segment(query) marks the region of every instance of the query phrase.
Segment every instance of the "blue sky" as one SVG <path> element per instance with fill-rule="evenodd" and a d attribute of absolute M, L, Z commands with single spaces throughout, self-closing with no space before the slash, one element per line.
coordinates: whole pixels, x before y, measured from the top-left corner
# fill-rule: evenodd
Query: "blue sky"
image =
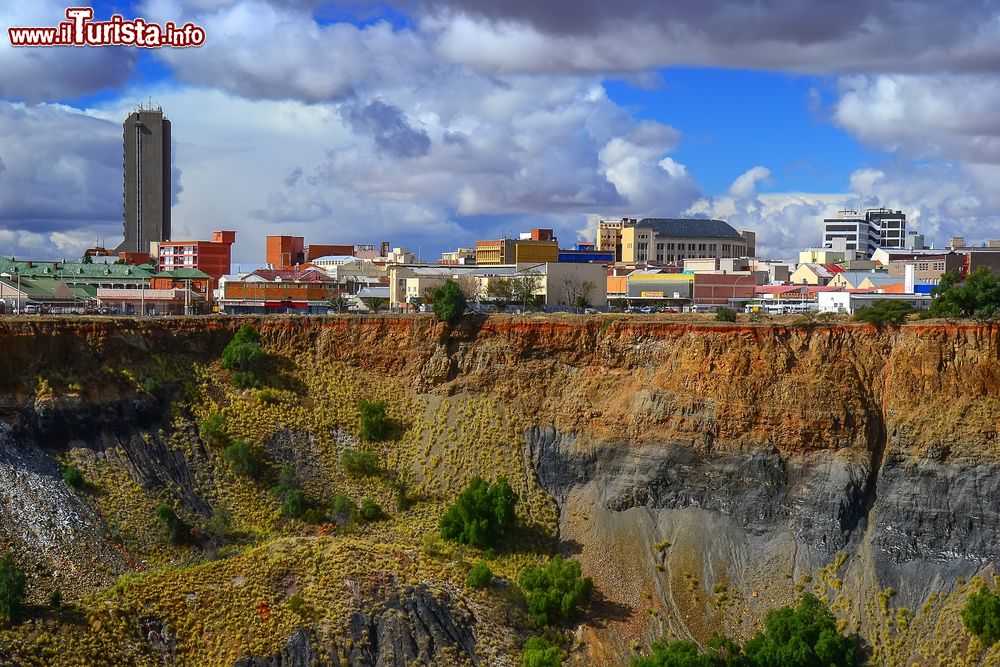
<path fill-rule="evenodd" d="M 1000 197 L 992 185 L 1000 174 L 1000 84 L 992 74 L 1000 60 L 998 11 L 992 3 L 848 0 L 848 8 L 811 0 L 781 0 L 763 5 L 707 0 L 668 8 L 650 0 L 622 0 L 612 13 L 598 0 L 498 3 L 491 0 L 404 0 L 384 3 L 254 0 L 146 0 L 134 3 L 95 2 L 95 15 L 197 23 L 208 31 L 205 46 L 187 50 L 110 48 L 18 50 L 0 46 L 0 244 L 29 254 L 71 255 L 99 236 L 112 246 L 120 232 L 120 121 L 130 108 L 149 99 L 163 105 L 174 125 L 175 235 L 205 237 L 218 227 L 238 229 L 237 259 L 259 261 L 267 233 L 297 233 L 315 242 L 390 242 L 420 249 L 428 260 L 444 249 L 532 226 L 552 226 L 567 244 L 592 235 L 597 217 L 709 215 L 758 232 L 762 252 L 784 258 L 817 241 L 821 217 L 841 207 L 884 205 L 909 211 L 912 227 L 939 238 L 957 232 L 978 240 L 1000 236 Z M 0 13 L 13 25 L 55 25 L 66 7 L 50 0 L 0 0 Z"/>

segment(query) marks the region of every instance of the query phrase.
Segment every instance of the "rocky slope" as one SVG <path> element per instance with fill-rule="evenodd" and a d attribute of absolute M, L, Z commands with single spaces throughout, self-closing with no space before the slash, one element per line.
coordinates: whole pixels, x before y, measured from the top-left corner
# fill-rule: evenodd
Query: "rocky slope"
<path fill-rule="evenodd" d="M 120 662 L 263 665 L 456 663 L 515 664 L 520 641 L 531 629 L 506 583 L 487 595 L 465 590 L 463 574 L 471 554 L 441 554 L 426 539 L 443 507 L 473 473 L 510 476 L 523 500 L 518 511 L 527 523 L 558 536 L 557 549 L 580 558 L 601 596 L 569 645 L 574 664 L 621 664 L 662 634 L 704 640 L 718 630 L 743 638 L 759 627 L 764 613 L 806 589 L 815 591 L 867 645 L 874 664 L 994 664 L 1000 653 L 984 651 L 962 631 L 956 609 L 980 580 L 991 584 L 1000 545 L 1000 327 L 935 323 L 881 330 L 861 325 L 719 325 L 696 318 L 652 319 L 597 317 L 468 319 L 454 331 L 427 318 L 239 318 L 0 322 L 0 479 L 0 543 L 31 569 L 36 592 L 62 585 L 88 614 L 87 628 L 56 617 L 39 622 L 48 640 L 19 628 L 0 647 L 24 662 L 48 646 L 117 644 Z M 384 466 L 410 477 L 421 503 L 343 539 L 277 520 L 277 503 L 262 489 L 235 478 L 196 427 L 212 410 L 226 413 L 232 436 L 248 440 L 273 467 L 289 463 L 317 499 L 335 489 L 393 504 L 388 486 L 345 478 L 337 454 L 356 443 L 356 399 L 385 398 L 403 433 L 380 452 Z M 277 401 L 233 389 L 214 363 L 237 325 L 254 323 L 278 364 L 273 379 Z M 203 566 L 202 550 L 165 547 L 151 509 L 168 501 L 193 525 L 206 526 L 224 506 L 246 538 Z M 65 488 L 53 457 L 82 467 L 100 493 L 78 494 Z M 534 555 L 501 555 L 493 569 L 509 580 Z M 305 601 L 309 613 L 287 609 L 293 595 Z M 393 586 L 358 592 L 372 577 Z"/>

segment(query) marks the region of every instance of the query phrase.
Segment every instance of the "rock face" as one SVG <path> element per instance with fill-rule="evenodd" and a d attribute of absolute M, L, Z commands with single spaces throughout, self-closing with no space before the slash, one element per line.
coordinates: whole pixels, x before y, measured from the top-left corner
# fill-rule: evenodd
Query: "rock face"
<path fill-rule="evenodd" d="M 59 452 L 75 437 L 100 450 L 108 437 L 126 452 L 139 484 L 192 489 L 190 474 L 175 453 L 116 431 L 116 423 L 158 423 L 162 411 L 107 366 L 142 372 L 160 354 L 181 365 L 216 359 L 237 325 L 253 323 L 270 352 L 309 365 L 344 363 L 374 377 L 390 376 L 442 402 L 457 397 L 487 397 L 518 427 L 525 469 L 560 503 L 559 535 L 607 597 L 609 626 L 580 630 L 586 651 L 575 659 L 582 665 L 626 662 L 632 642 L 646 642 L 666 631 L 705 640 L 716 628 L 745 636 L 767 609 L 790 599 L 803 576 L 836 562 L 842 619 L 868 637 L 879 620 L 866 617 L 865 601 L 887 587 L 895 588 L 894 604 L 917 609 L 929 594 L 986 568 L 1000 556 L 1000 326 L 915 324 L 889 330 L 860 325 L 746 326 L 618 317 L 556 318 L 467 318 L 454 330 L 425 317 L 369 318 L 340 317 L 132 321 L 115 319 L 0 322 L 0 417 L 13 425 L 18 444 L 4 448 L 0 471 L 32 498 L 36 510 L 74 500 L 54 495 L 55 465 L 39 452 Z M 431 661 L 445 645 L 472 661 L 471 624 L 453 610 L 440 615 L 425 594 L 413 588 L 382 609 L 358 610 L 351 650 L 332 653 L 314 636 L 292 635 L 283 653 L 259 664 L 337 663 L 342 652 L 353 665 Z M 309 437 L 290 432 L 265 444 L 274 457 L 305 468 Z M 46 552 L 46 536 L 18 533 L 10 522 L 7 540 L 26 553 Z M 189 511 L 204 514 L 203 500 L 180 494 Z M 736 601 L 726 607 L 710 600 L 724 587 Z M 71 378 L 82 378 L 80 398 L 67 398 Z M 48 394 L 37 378 L 64 381 Z M 79 526 L 98 521 L 77 507 Z M 27 469 L 38 483 L 18 481 Z"/>
<path fill-rule="evenodd" d="M 335 642 L 325 647 L 309 630 L 299 629 L 288 638 L 280 654 L 264 658 L 247 658 L 236 663 L 236 667 L 411 667 L 417 665 L 478 665 L 475 648 L 474 619 L 470 611 L 446 593 L 433 593 L 425 584 L 413 587 L 407 587 L 371 610 L 354 612 L 349 621 L 350 635 L 342 647 Z"/>

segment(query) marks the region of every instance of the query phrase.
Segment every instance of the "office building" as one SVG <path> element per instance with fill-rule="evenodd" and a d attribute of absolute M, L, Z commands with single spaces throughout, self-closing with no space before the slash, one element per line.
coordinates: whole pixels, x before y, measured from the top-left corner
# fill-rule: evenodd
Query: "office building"
<path fill-rule="evenodd" d="M 685 259 L 704 258 L 728 258 L 749 257 L 755 255 L 755 234 L 751 232 L 740 232 L 724 221 L 708 219 L 645 218 L 638 221 L 627 221 L 620 230 L 621 252 L 617 260 L 626 263 L 644 263 L 673 264 L 682 263 Z M 599 246 L 609 241 L 605 239 Z"/>
<path fill-rule="evenodd" d="M 836 216 L 824 219 L 823 248 L 833 248 L 835 240 L 843 239 L 846 249 L 863 251 L 868 257 L 879 248 L 904 248 L 906 241 L 906 215 L 900 211 L 894 211 L 885 208 L 867 209 L 863 216 L 854 210 L 841 210 Z"/>
<path fill-rule="evenodd" d="M 115 251 L 138 254 L 150 253 L 150 243 L 169 240 L 171 232 L 170 204 L 171 154 L 171 123 L 164 116 L 161 108 L 151 109 L 141 108 L 128 116 L 123 125 L 123 214 L 124 240 Z"/>

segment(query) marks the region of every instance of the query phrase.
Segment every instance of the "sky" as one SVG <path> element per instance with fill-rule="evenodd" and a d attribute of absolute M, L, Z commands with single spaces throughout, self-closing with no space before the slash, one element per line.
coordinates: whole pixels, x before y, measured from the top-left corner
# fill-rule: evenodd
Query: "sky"
<path fill-rule="evenodd" d="M 309 0 L 145 0 L 94 3 L 96 21 L 115 13 L 161 23 L 195 23 L 207 31 L 204 46 L 184 49 L 117 47 L 15 48 L 0 34 L 0 254 L 43 259 L 75 258 L 98 240 L 111 249 L 122 240 L 122 120 L 139 104 L 161 105 L 173 125 L 173 239 L 208 239 L 216 228 L 237 230 L 234 262 L 263 263 L 266 234 L 296 234 L 316 243 L 392 243 L 432 261 L 444 250 L 537 227 L 553 227 L 564 246 L 594 238 L 598 218 L 711 216 L 757 232 L 759 255 L 785 260 L 820 242 L 822 218 L 841 209 L 883 206 L 907 212 L 909 227 L 939 246 L 958 233 L 977 243 L 1000 235 L 1000 0 L 761 0 L 757 2 L 626 0 L 398 0 L 381 3 Z M 66 5 L 44 0 L 0 0 L 1 26 L 52 26 L 63 20 Z"/>

